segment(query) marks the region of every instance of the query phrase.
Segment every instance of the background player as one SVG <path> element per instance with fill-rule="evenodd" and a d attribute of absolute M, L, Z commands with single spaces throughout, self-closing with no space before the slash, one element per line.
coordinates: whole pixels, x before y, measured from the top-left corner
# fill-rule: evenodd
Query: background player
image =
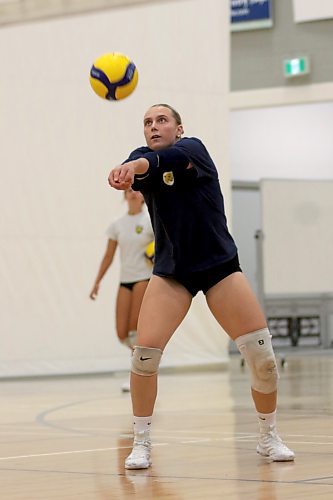
<path fill-rule="evenodd" d="M 132 350 L 137 338 L 137 322 L 142 299 L 148 284 L 152 268 L 151 262 L 145 256 L 145 250 L 147 246 L 153 239 L 153 232 L 142 194 L 129 188 L 125 192 L 125 197 L 128 207 L 127 213 L 112 223 L 107 230 L 108 241 L 105 253 L 101 262 L 90 296 L 93 301 L 97 298 L 101 281 L 112 263 L 118 246 L 120 250 L 120 282 L 116 302 L 116 330 L 119 341 L 127 346 Z M 129 391 L 129 384 L 125 383 L 122 391 Z"/>

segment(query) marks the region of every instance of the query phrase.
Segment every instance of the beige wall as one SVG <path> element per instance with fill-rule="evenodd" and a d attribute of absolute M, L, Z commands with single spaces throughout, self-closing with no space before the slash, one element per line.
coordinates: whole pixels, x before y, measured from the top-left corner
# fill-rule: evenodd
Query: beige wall
<path fill-rule="evenodd" d="M 23 23 L 33 21 L 40 19 L 48 19 L 54 17 L 63 17 L 69 15 L 81 14 L 84 12 L 95 12 L 99 10 L 105 10 L 115 8 L 123 8 L 129 6 L 141 4 L 156 3 L 156 0 L 0 0 L 0 25 Z M 158 3 L 176 1 L 178 0 L 157 0 Z"/>
<path fill-rule="evenodd" d="M 94 14 L 9 27 L 0 29 L 0 55 L 3 69 L 0 79 L 1 190 L 0 194 L 1 238 L 0 261 L 0 327 L 5 343 L 1 351 L 0 375 L 82 372 L 127 368 L 129 364 L 128 353 L 116 340 L 114 328 L 114 302 L 118 279 L 118 264 L 107 274 L 97 303 L 90 302 L 88 297 L 105 245 L 104 231 L 110 222 L 125 210 L 121 195 L 108 187 L 106 179 L 111 166 L 123 160 L 129 151 L 142 143 L 142 114 L 151 103 L 164 101 L 172 103 L 183 115 L 186 133 L 202 137 L 222 171 L 223 183 L 229 206 L 229 175 L 227 138 L 227 103 L 229 72 L 229 53 L 228 2 L 217 0 L 179 0 L 174 2 L 112 10 Z M 226 342 L 199 298 L 180 332 L 171 343 L 164 358 L 164 364 L 225 361 L 227 357 Z M 104 102 L 93 94 L 88 83 L 89 70 L 94 58 L 107 51 L 121 51 L 130 55 L 139 67 L 140 81 L 136 92 L 126 101 L 114 103 Z"/>
<path fill-rule="evenodd" d="M 254 91 L 264 89 L 283 88 L 288 99 L 289 94 L 297 94 L 298 89 L 303 94 L 303 87 L 318 85 L 333 81 L 332 37 L 333 29 L 333 19 L 317 20 L 305 24 L 296 22 L 294 17 L 293 0 L 272 1 L 273 11 L 273 28 L 234 32 L 231 36 L 231 88 L 233 92 Z M 310 60 L 310 73 L 297 78 L 285 78 L 283 68 L 283 60 L 296 58 L 301 56 L 308 56 Z M 312 11 L 320 13 L 323 1 L 301 0 L 303 4 L 312 4 Z M 333 2 L 329 1 L 331 5 L 333 10 Z"/>

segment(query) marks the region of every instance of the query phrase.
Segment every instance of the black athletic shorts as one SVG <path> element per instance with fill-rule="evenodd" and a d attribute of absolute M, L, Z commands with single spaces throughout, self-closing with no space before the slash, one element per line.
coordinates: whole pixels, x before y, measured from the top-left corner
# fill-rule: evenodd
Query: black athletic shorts
<path fill-rule="evenodd" d="M 237 253 L 235 257 L 228 261 L 203 271 L 194 272 L 187 276 L 171 276 L 180 283 L 190 292 L 193 297 L 201 290 L 205 295 L 209 289 L 228 276 L 236 272 L 242 272 Z"/>
<path fill-rule="evenodd" d="M 143 279 L 145 280 L 141 280 L 133 282 L 122 282 L 121 281 L 120 286 L 126 288 L 130 290 L 132 290 L 135 284 L 136 284 L 143 281 L 148 281 L 146 282 L 150 281 L 147 279 Z"/>

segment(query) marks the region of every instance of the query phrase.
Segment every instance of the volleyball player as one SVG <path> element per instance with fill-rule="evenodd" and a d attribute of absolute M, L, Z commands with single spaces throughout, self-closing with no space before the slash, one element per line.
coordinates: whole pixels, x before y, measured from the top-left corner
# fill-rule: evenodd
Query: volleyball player
<path fill-rule="evenodd" d="M 116 330 L 119 341 L 132 350 L 136 343 L 137 335 L 137 325 L 139 312 L 143 296 L 148 284 L 151 275 L 152 267 L 151 263 L 145 256 L 145 249 L 154 237 L 149 217 L 144 206 L 144 199 L 141 193 L 128 188 L 125 192 L 125 197 L 127 204 L 127 213 L 110 224 L 107 230 L 108 243 L 89 297 L 94 301 L 97 297 L 101 281 L 112 263 L 117 247 L 119 247 L 121 269 L 116 304 Z M 123 392 L 129 392 L 129 382 L 122 384 Z"/>
<path fill-rule="evenodd" d="M 289 461 L 294 459 L 294 454 L 281 440 L 276 429 L 276 414 L 278 373 L 270 335 L 264 315 L 239 265 L 236 245 L 228 230 L 217 170 L 203 143 L 197 138 L 183 138 L 183 126 L 179 113 L 167 104 L 158 104 L 149 108 L 144 117 L 144 133 L 147 146 L 136 149 L 123 164 L 112 169 L 108 180 L 112 187 L 122 190 L 130 187 L 143 193 L 150 215 L 155 235 L 155 260 L 152 277 L 146 290 L 139 315 L 137 344 L 134 349 L 132 358 L 131 391 L 133 411 L 134 438 L 133 449 L 125 462 L 126 469 L 144 469 L 151 465 L 150 452 L 151 448 L 150 431 L 157 390 L 157 376 L 160 360 L 167 343 L 188 312 L 193 297 L 201 290 L 205 295 L 208 306 L 215 318 L 237 346 L 248 365 L 251 376 L 251 390 L 259 424 L 259 436 L 257 452 L 273 461 Z"/>

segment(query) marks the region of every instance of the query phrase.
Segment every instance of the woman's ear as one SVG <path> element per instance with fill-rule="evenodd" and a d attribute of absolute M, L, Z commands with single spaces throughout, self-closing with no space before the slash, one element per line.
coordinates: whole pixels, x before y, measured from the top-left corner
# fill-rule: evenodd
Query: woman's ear
<path fill-rule="evenodd" d="M 181 136 L 184 132 L 183 126 L 182 125 L 178 125 L 177 132 L 176 138 L 177 137 L 179 140 L 181 137 Z"/>

